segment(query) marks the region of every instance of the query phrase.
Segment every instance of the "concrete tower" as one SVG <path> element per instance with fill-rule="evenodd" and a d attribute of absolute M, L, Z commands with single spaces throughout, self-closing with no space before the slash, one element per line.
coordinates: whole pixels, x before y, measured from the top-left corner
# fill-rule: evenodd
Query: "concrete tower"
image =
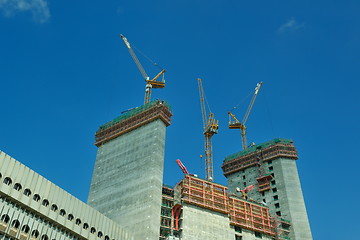
<path fill-rule="evenodd" d="M 280 235 L 284 237 L 289 237 L 293 240 L 311 240 L 312 237 L 304 200 L 298 174 L 295 160 L 298 159 L 297 152 L 292 141 L 284 139 L 275 139 L 268 142 L 257 145 L 226 157 L 222 166 L 223 172 L 228 181 L 229 192 L 236 193 L 236 188 L 244 189 L 247 186 L 254 184 L 257 187 L 248 193 L 248 198 L 263 203 L 268 206 L 272 216 L 280 216 L 276 220 L 282 232 Z M 237 195 L 242 195 L 238 191 Z M 288 227 L 289 232 L 285 231 Z M 286 220 L 290 221 L 289 225 Z"/>
<path fill-rule="evenodd" d="M 170 125 L 171 111 L 167 103 L 156 100 L 130 111 L 111 121 L 101 126 L 96 134 L 96 145 L 98 149 L 95 166 L 93 173 L 88 200 L 88 204 L 116 222 L 121 226 L 135 233 L 135 240 L 152 239 L 159 239 L 161 206 L 162 200 L 162 186 L 164 157 L 165 137 L 166 127 Z"/>

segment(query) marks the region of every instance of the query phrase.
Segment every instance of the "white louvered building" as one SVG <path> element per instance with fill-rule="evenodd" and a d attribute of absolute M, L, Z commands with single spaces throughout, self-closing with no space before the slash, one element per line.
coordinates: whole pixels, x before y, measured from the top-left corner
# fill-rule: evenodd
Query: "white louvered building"
<path fill-rule="evenodd" d="M 45 240 L 65 240 L 69 239 L 78 240 L 92 239 L 115 240 L 134 240 L 133 235 L 123 229 L 116 223 L 99 212 L 62 189 L 19 162 L 5 153 L 0 151 L 0 239 L 9 239 L 32 240 L 36 239 Z"/>

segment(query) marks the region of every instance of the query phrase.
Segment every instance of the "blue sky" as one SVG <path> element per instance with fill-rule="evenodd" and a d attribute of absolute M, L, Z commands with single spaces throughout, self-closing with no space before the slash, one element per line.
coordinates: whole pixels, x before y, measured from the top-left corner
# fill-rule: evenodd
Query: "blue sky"
<path fill-rule="evenodd" d="M 224 157 L 242 149 L 239 131 L 227 129 L 227 111 L 242 102 L 234 113 L 241 119 L 250 99 L 245 99 L 260 80 L 264 83 L 248 121 L 248 141 L 259 143 L 278 137 L 293 139 L 299 153 L 298 168 L 314 239 L 344 239 L 355 237 L 359 214 L 357 184 L 359 164 L 357 152 L 359 144 L 360 36 L 360 3 L 354 0 L 332 1 L 233 1 L 202 0 L 106 1 L 0 0 L 0 71 L 1 91 L 0 149 L 7 153 L 79 198 L 86 202 L 95 157 L 94 134 L 100 125 L 118 116 L 122 111 L 142 104 L 145 84 L 118 34 L 123 33 L 133 45 L 166 69 L 167 87 L 153 90 L 153 98 L 165 99 L 173 108 L 173 121 L 167 132 L 164 182 L 172 186 L 183 177 L 175 161 L 179 157 L 191 172 L 204 176 L 204 165 L 199 158 L 203 151 L 202 125 L 197 84 L 197 78 L 201 77 L 210 108 L 220 122 L 219 134 L 213 137 L 215 182 L 226 183 L 220 168 Z M 158 70 L 138 54 L 149 75 L 154 76 Z"/>

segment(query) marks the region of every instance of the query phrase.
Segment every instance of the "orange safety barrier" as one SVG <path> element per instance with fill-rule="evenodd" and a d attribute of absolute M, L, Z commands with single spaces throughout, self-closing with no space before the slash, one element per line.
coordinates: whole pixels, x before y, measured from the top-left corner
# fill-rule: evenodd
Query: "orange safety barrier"
<path fill-rule="evenodd" d="M 230 220 L 230 224 L 242 227 L 247 229 L 264 233 L 271 235 L 276 235 L 275 226 L 270 216 L 268 208 L 243 200 L 233 197 L 229 197 Z"/>

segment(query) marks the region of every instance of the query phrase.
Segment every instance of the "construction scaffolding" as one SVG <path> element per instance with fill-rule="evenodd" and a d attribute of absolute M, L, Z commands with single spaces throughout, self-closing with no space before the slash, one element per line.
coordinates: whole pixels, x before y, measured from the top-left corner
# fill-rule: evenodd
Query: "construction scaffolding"
<path fill-rule="evenodd" d="M 270 182 L 272 178 L 272 175 L 270 174 L 266 174 L 266 175 L 256 178 L 256 179 L 258 183 L 258 191 L 261 192 L 265 191 L 270 190 L 271 186 L 270 187 Z"/>
<path fill-rule="evenodd" d="M 233 197 L 229 197 L 229 206 L 230 224 L 236 226 L 259 232 L 260 232 L 274 236 L 276 235 L 275 228 L 273 222 L 269 213 L 269 209 L 266 207 L 247 201 Z"/>
<path fill-rule="evenodd" d="M 131 131 L 144 125 L 155 120 L 160 119 L 164 122 L 166 126 L 169 126 L 170 124 L 172 114 L 169 105 L 164 101 L 155 100 L 140 107 L 133 109 L 109 122 L 101 126 L 95 135 L 95 145 L 99 146 L 119 136 Z"/>
<path fill-rule="evenodd" d="M 254 202 L 239 198 L 232 194 L 227 194 L 227 187 L 189 175 L 185 175 L 185 178 L 179 182 L 177 188 L 181 192 L 180 196 L 183 204 L 188 204 L 193 205 L 213 211 L 228 214 L 231 225 L 266 234 L 278 239 L 287 239 L 279 237 L 287 237 L 283 230 L 278 229 L 284 229 L 288 231 L 290 223 L 284 219 L 276 222 L 270 215 L 268 207 L 259 204 Z M 181 210 L 181 205 L 174 205 L 172 212 L 173 224 L 174 229 L 179 230 L 179 222 Z M 265 178 L 271 178 L 271 175 L 262 177 Z"/>
<path fill-rule="evenodd" d="M 289 233 L 290 235 L 290 228 L 291 224 L 290 221 L 287 220 L 278 216 L 277 216 L 273 218 L 273 221 L 276 228 L 276 235 L 277 233 L 276 239 L 279 240 L 290 240 Z"/>
<path fill-rule="evenodd" d="M 181 196 L 184 203 L 187 203 L 219 212 L 227 214 L 229 212 L 228 210 L 227 187 L 225 186 L 208 181 L 189 175 L 185 175 L 185 177 L 179 184 L 181 188 Z"/>
<path fill-rule="evenodd" d="M 172 230 L 172 215 L 174 203 L 174 191 L 171 186 L 165 185 L 163 185 L 162 192 L 162 203 L 161 210 L 160 229 L 160 233 L 159 240 L 165 239 L 171 234 Z"/>
<path fill-rule="evenodd" d="M 297 160 L 298 158 L 297 152 L 293 144 L 293 142 L 285 139 L 274 139 L 274 140 L 261 144 L 257 145 L 235 154 L 226 157 L 222 166 L 223 172 L 226 177 L 231 174 L 255 165 L 258 164 L 258 151 L 262 150 L 262 160 L 263 162 L 283 157 L 285 158 Z"/>

